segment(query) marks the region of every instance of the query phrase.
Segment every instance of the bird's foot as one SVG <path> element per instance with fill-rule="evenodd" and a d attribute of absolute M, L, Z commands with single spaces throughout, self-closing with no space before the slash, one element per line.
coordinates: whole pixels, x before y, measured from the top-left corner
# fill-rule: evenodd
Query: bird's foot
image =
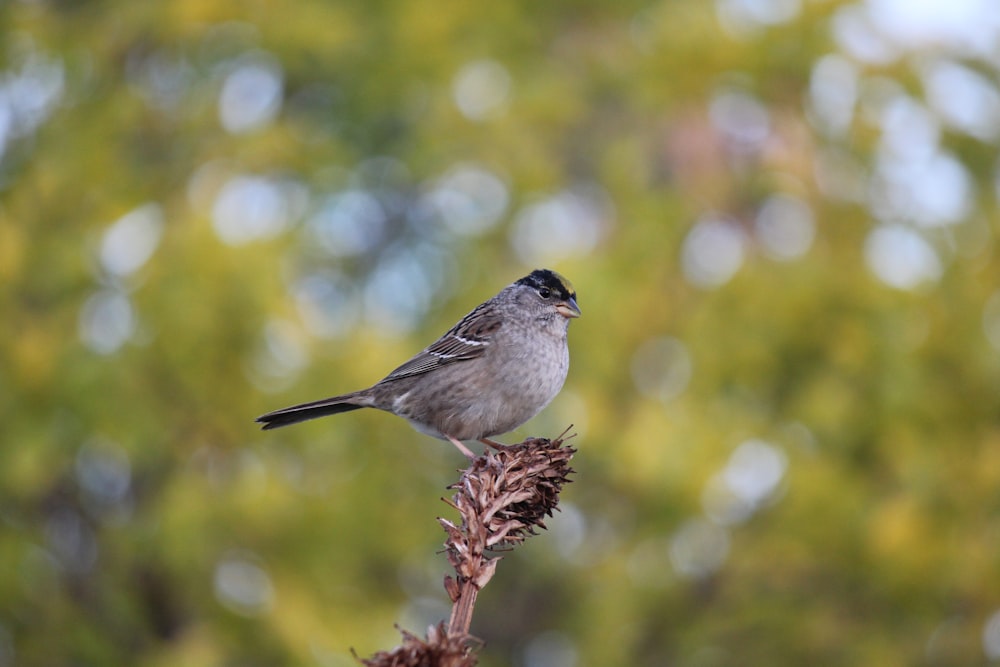
<path fill-rule="evenodd" d="M 502 443 L 493 440 L 489 438 L 480 438 L 479 441 L 484 444 L 499 451 L 509 449 L 510 445 L 506 445 Z"/>
<path fill-rule="evenodd" d="M 446 434 L 447 439 L 465 456 L 470 460 L 475 459 L 476 455 L 470 450 L 459 440 L 451 436 Z"/>

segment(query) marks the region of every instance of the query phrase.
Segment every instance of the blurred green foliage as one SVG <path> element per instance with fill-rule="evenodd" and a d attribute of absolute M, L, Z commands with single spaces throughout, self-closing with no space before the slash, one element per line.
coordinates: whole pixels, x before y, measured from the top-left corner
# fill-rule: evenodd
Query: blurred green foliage
<path fill-rule="evenodd" d="M 571 327 L 573 365 L 567 387 L 550 409 L 508 438 L 555 434 L 576 423 L 578 473 L 548 531 L 505 558 L 479 603 L 472 630 L 486 641 L 483 665 L 968 665 L 1000 660 L 1000 314 L 995 178 L 1000 99 L 996 84 L 995 24 L 957 11 L 935 25 L 932 2 L 899 22 L 889 2 L 703 1 L 538 3 L 300 2 L 21 0 L 0 5 L 0 424 L 0 665 L 351 665 L 350 648 L 364 655 L 397 643 L 394 622 L 417 632 L 447 616 L 438 514 L 461 457 L 386 415 L 362 412 L 263 435 L 251 421 L 263 411 L 368 385 L 428 342 L 474 305 L 536 266 L 548 265 L 574 280 L 585 316 Z"/>

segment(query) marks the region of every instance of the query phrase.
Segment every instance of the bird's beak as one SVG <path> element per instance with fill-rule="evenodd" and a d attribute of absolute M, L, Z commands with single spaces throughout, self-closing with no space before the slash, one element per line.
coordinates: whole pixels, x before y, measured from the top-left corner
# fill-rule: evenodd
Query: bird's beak
<path fill-rule="evenodd" d="M 568 319 L 577 318 L 581 316 L 581 312 L 574 298 L 571 298 L 555 306 L 559 314 Z"/>

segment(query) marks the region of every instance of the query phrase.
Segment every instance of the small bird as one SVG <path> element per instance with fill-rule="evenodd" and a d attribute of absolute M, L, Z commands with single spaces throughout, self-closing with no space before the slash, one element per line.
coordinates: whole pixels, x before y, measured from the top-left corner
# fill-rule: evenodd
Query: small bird
<path fill-rule="evenodd" d="M 569 357 L 567 334 L 569 321 L 581 315 L 572 283 L 554 271 L 539 268 L 508 286 L 470 312 L 438 340 L 367 389 L 273 411 L 256 419 L 267 430 L 370 406 L 405 418 L 419 432 L 452 442 L 469 459 L 475 456 L 461 441 L 476 440 L 494 447 L 502 446 L 489 438 L 511 431 L 538 414 L 560 391 L 568 373 Z"/>

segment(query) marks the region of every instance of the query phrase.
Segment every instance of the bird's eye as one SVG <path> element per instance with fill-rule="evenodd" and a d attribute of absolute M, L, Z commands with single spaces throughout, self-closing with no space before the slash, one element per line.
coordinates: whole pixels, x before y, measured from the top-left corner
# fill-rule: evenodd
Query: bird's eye
<path fill-rule="evenodd" d="M 548 289 L 543 287 L 538 290 L 538 293 L 542 299 L 548 299 L 551 295 L 551 290 Z"/>

